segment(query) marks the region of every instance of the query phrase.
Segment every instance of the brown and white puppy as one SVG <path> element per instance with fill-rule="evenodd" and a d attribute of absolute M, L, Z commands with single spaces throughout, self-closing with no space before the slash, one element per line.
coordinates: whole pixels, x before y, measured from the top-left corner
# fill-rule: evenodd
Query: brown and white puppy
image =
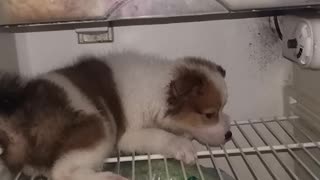
<path fill-rule="evenodd" d="M 86 57 L 73 65 L 47 73 L 21 84 L 17 77 L 12 78 L 2 77 L 0 84 L 0 143 L 4 151 L 1 157 L 12 172 L 16 172 L 22 169 L 26 174 L 34 174 L 33 170 L 48 170 L 49 174 L 53 180 L 119 180 L 123 178 L 110 172 L 100 172 L 96 171 L 106 157 L 117 148 L 124 152 L 151 153 L 158 153 L 181 160 L 187 163 L 192 163 L 196 157 L 194 148 L 190 139 L 195 139 L 205 144 L 216 145 L 225 143 L 231 136 L 229 121 L 222 112 L 227 100 L 226 84 L 224 79 L 225 71 L 218 65 L 202 58 L 188 57 L 172 61 L 158 57 L 130 52 L 110 54 L 102 58 Z"/>

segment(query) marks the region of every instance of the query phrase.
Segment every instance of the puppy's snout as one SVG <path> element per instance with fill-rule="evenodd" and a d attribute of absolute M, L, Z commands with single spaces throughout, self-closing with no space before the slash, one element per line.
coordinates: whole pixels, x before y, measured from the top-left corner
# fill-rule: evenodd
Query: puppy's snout
<path fill-rule="evenodd" d="M 229 140 L 232 136 L 232 132 L 230 131 L 228 131 L 225 135 L 225 140 Z"/>

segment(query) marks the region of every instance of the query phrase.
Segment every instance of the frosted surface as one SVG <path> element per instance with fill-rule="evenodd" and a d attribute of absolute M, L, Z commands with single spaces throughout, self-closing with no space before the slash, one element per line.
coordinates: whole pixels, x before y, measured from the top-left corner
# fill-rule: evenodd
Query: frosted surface
<path fill-rule="evenodd" d="M 224 8 L 220 4 L 212 0 L 154 0 L 145 1 L 147 0 L 67 0 L 4 0 L 0 2 L 0 24 L 30 23 L 33 22 L 41 22 L 77 20 L 94 19 L 106 19 L 109 17 L 113 19 L 117 19 L 137 17 L 154 16 L 169 16 L 186 15 L 204 13 L 211 13 L 224 11 Z"/>
<path fill-rule="evenodd" d="M 320 0 L 221 0 L 226 3 L 227 6 L 231 9 L 235 10 L 250 9 L 269 8 L 283 7 L 296 6 L 310 5 L 319 4 L 320 6 Z"/>
<path fill-rule="evenodd" d="M 227 11 L 221 4 L 214 0 L 89 0 L 2 0 L 0 3 L 0 24 L 15 24 L 28 23 L 51 22 L 61 21 L 103 19 L 107 19 L 111 20 L 137 18 L 177 16 L 192 15 L 227 12 Z M 320 0 L 220 0 L 230 9 L 237 10 L 267 8 L 295 6 L 320 4 Z"/>
<path fill-rule="evenodd" d="M 130 0 L 123 6 L 116 11 L 112 13 L 110 18 L 113 19 L 133 17 L 158 16 L 167 16 L 186 15 L 197 14 L 222 12 L 226 11 L 220 4 L 215 1 L 211 0 L 154 0 L 150 1 L 142 0 Z"/>

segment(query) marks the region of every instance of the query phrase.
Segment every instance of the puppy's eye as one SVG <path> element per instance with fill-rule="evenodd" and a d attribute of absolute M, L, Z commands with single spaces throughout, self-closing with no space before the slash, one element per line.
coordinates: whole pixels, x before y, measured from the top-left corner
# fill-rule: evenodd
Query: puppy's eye
<path fill-rule="evenodd" d="M 217 117 L 218 113 L 214 112 L 215 113 L 205 113 L 206 118 L 210 119 L 214 117 Z"/>

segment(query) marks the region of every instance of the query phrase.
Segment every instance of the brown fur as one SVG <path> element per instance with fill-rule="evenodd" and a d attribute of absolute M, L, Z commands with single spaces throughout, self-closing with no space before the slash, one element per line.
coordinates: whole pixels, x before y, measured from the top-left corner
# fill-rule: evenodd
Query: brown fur
<path fill-rule="evenodd" d="M 60 156 L 74 148 L 85 148 L 94 145 L 94 143 L 104 136 L 104 131 L 100 122 L 91 120 L 97 117 L 88 116 L 73 110 L 69 107 L 66 96 L 60 88 L 44 80 L 36 80 L 29 83 L 26 89 L 26 103 L 23 110 L 17 113 L 17 117 L 9 124 L 14 124 L 16 130 L 23 133 L 19 140 L 23 138 L 27 145 L 18 152 L 9 149 L 5 156 L 9 167 L 16 166 L 16 168 L 20 167 L 25 164 L 35 167 L 48 168 L 52 166 L 55 161 Z M 82 132 L 91 131 L 80 140 L 76 137 Z M 21 159 L 13 163 L 10 157 L 21 157 Z M 14 149 L 18 148 L 12 143 L 8 145 Z M 71 143 L 70 139 L 72 136 L 75 140 Z M 73 146 L 77 139 L 77 147 Z M 88 121 L 92 122 L 88 127 Z M 24 154 L 16 154 L 20 152 Z"/>
<path fill-rule="evenodd" d="M 93 57 L 88 58 L 83 58 L 84 60 L 74 66 L 68 67 L 60 70 L 57 72 L 62 74 L 72 81 L 72 83 L 82 90 L 82 93 L 88 97 L 100 111 L 104 111 L 103 105 L 100 100 L 101 97 L 105 103 L 112 113 L 115 119 L 118 131 L 117 137 L 119 138 L 125 130 L 124 114 L 123 111 L 120 98 L 117 92 L 111 69 L 104 63 Z"/>
<path fill-rule="evenodd" d="M 97 109 L 101 110 L 102 114 L 86 114 L 80 111 L 75 111 L 69 104 L 68 99 L 65 93 L 61 88 L 46 80 L 39 79 L 31 80 L 26 86 L 24 90 L 24 96 L 25 100 L 22 108 L 18 109 L 7 122 L 6 126 L 0 127 L 13 127 L 9 129 L 4 129 L 8 134 L 9 144 L 5 136 L 0 132 L 0 140 L 7 144 L 6 150 L 2 157 L 11 171 L 16 172 L 26 165 L 37 168 L 51 168 L 56 161 L 65 154 L 73 150 L 79 150 L 93 147 L 98 141 L 110 139 L 110 143 L 114 142 L 117 133 L 117 129 L 109 128 L 110 132 L 105 133 L 103 121 L 111 121 L 103 110 L 106 107 L 100 102 L 101 98 L 105 101 L 107 106 L 117 119 L 116 123 L 123 133 L 124 127 L 122 109 L 119 97 L 116 92 L 116 88 L 112 78 L 112 73 L 108 66 L 102 63 L 89 59 L 90 60 L 78 63 L 73 66 L 58 71 L 58 73 L 64 74 L 77 87 L 95 103 Z M 106 137 L 110 135 L 115 137 Z M 87 76 L 89 73 L 91 77 Z"/>
<path fill-rule="evenodd" d="M 16 173 L 22 168 L 22 166 L 26 161 L 28 146 L 25 138 L 21 128 L 18 128 L 17 123 L 14 119 L 15 118 L 7 117 L 6 116 L 6 120 L 2 121 L 1 124 L 1 129 L 2 133 L 0 134 L 1 136 L 1 141 L 6 143 L 8 143 L 3 145 L 3 149 L 4 151 L 1 157 L 4 161 L 4 163 L 8 166 L 11 171 L 11 172 Z"/>
<path fill-rule="evenodd" d="M 102 122 L 101 118 L 98 117 L 94 115 L 80 115 L 77 120 L 82 122 L 73 125 L 67 129 L 69 130 L 64 133 L 64 137 L 61 148 L 59 154 L 63 154 L 76 149 L 80 149 L 94 146 L 96 142 L 98 142 L 103 139 L 101 137 L 105 137 L 105 133 L 102 128 L 104 125 Z M 115 132 L 110 132 L 110 134 L 115 134 Z"/>

